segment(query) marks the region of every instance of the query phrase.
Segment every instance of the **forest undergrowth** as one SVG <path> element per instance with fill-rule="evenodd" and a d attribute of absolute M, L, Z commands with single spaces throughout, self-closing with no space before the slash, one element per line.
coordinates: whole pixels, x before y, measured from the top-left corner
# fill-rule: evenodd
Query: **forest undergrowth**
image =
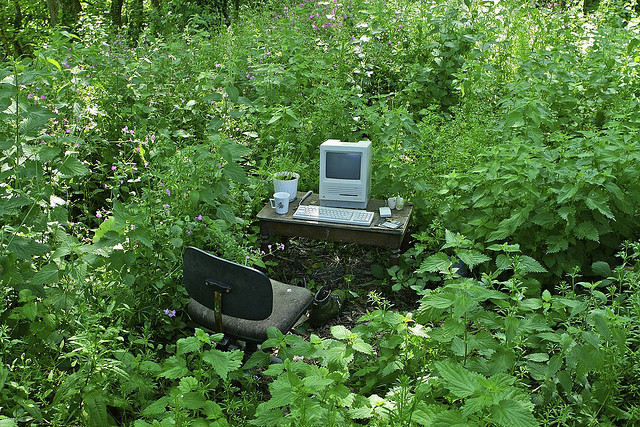
<path fill-rule="evenodd" d="M 305 1 L 272 1 L 238 8 L 238 18 L 221 17 L 195 1 L 181 13 L 168 4 L 134 32 L 108 26 L 98 1 L 79 15 L 77 28 L 33 32 L 34 53 L 0 64 L 0 425 L 306 425 L 501 425 L 634 425 L 639 424 L 640 344 L 640 249 L 637 216 L 640 205 L 640 20 L 635 2 L 604 0 L 586 10 L 584 4 L 501 1 Z M 414 208 L 408 248 L 393 266 L 384 250 L 296 239 L 275 241 L 264 254 L 256 215 L 272 193 L 271 174 L 288 169 L 301 174 L 300 188 L 318 191 L 318 146 L 329 137 L 349 141 L 368 139 L 374 144 L 372 198 L 402 195 Z M 216 347 L 223 338 L 192 323 L 185 309 L 189 299 L 182 283 L 182 252 L 191 245 L 315 291 L 322 285 L 349 291 L 347 310 L 322 329 L 303 324 L 296 335 L 270 330 L 268 340 L 253 354 Z"/>

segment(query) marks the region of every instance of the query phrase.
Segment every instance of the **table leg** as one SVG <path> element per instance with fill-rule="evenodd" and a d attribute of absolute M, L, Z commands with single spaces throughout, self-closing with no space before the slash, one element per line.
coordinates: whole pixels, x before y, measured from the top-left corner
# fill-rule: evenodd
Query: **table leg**
<path fill-rule="evenodd" d="M 270 234 L 266 233 L 262 233 L 261 236 L 261 250 L 266 253 L 269 253 L 270 238 Z"/>
<path fill-rule="evenodd" d="M 401 250 L 400 248 L 390 249 L 390 264 L 393 266 L 398 265 L 399 261 L 400 254 Z"/>

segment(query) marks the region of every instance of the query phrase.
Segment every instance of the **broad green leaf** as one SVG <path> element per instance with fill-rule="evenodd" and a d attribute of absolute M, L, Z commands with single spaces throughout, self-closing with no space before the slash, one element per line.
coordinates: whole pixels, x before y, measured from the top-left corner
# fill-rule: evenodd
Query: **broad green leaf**
<path fill-rule="evenodd" d="M 458 319 L 449 318 L 439 327 L 435 328 L 430 331 L 430 336 L 435 340 L 441 342 L 450 342 L 454 337 L 459 336 L 463 334 L 465 330 L 465 324 Z"/>
<path fill-rule="evenodd" d="M 532 410 L 532 405 L 527 402 L 514 401 L 514 400 L 509 399 L 500 401 L 498 405 L 492 406 L 492 417 L 498 424 L 507 427 L 537 427 L 539 424 L 533 415 Z"/>
<path fill-rule="evenodd" d="M 542 300 L 538 298 L 529 298 L 523 300 L 519 302 L 519 307 L 525 310 L 537 310 L 541 308 L 542 308 L 543 304 Z"/>
<path fill-rule="evenodd" d="M 183 404 L 185 408 L 192 410 L 196 410 L 201 409 L 204 405 L 206 401 L 204 397 L 201 393 L 201 391 L 193 391 L 182 394 L 182 404 Z"/>
<path fill-rule="evenodd" d="M 417 271 L 418 273 L 431 272 L 445 272 L 449 269 L 452 264 L 450 257 L 443 253 L 438 253 L 428 257 L 421 263 L 420 267 Z"/>
<path fill-rule="evenodd" d="M 456 409 L 452 409 L 437 413 L 429 425 L 431 427 L 477 427 L 477 424 L 468 422 L 460 411 Z"/>
<path fill-rule="evenodd" d="M 12 197 L 4 198 L 0 198 L 0 217 L 3 216 L 16 215 L 20 214 L 22 207 L 27 206 L 31 203 L 30 198 L 25 196 L 19 197 L 14 196 Z"/>
<path fill-rule="evenodd" d="M 26 302 L 21 308 L 20 306 L 20 311 L 24 317 L 30 321 L 34 321 L 37 315 L 38 309 L 38 308 L 35 302 Z"/>
<path fill-rule="evenodd" d="M 18 425 L 15 419 L 13 418 L 7 418 L 4 416 L 0 416 L 0 427 L 18 427 Z"/>
<path fill-rule="evenodd" d="M 439 293 L 437 294 L 433 293 L 425 296 L 421 301 L 421 307 L 426 307 L 444 309 L 451 307 L 454 304 L 455 296 L 449 293 Z"/>
<path fill-rule="evenodd" d="M 202 407 L 204 415 L 206 415 L 208 419 L 215 420 L 224 416 L 222 409 L 218 403 L 209 400 L 204 403 Z"/>
<path fill-rule="evenodd" d="M 489 257 L 477 251 L 472 250 L 458 249 L 456 252 L 456 256 L 470 268 L 468 269 L 472 269 L 476 266 L 490 260 Z"/>
<path fill-rule="evenodd" d="M 512 342 L 518 335 L 521 320 L 513 315 L 509 315 L 504 318 L 505 324 L 505 335 L 507 342 Z"/>
<path fill-rule="evenodd" d="M 243 157 L 251 153 L 251 149 L 244 145 L 235 142 L 229 139 L 224 138 L 220 138 L 218 146 L 219 146 L 220 154 L 227 162 L 232 162 L 240 160 Z"/>
<path fill-rule="evenodd" d="M 382 377 L 385 377 L 391 374 L 396 372 L 401 371 L 404 369 L 403 363 L 399 360 L 391 360 L 384 365 L 384 367 L 380 373 Z"/>
<path fill-rule="evenodd" d="M 601 277 L 606 278 L 610 277 L 612 274 L 612 272 L 611 268 L 607 262 L 603 261 L 597 261 L 592 264 L 592 270 L 593 274 L 594 274 Z"/>
<path fill-rule="evenodd" d="M 595 326 L 597 330 L 604 339 L 611 342 L 611 337 L 609 324 L 606 318 L 601 314 L 596 312 L 592 314 L 592 318 Z"/>
<path fill-rule="evenodd" d="M 244 110 L 232 109 L 229 112 L 229 116 L 234 119 L 237 119 L 241 117 L 245 114 L 245 112 Z"/>
<path fill-rule="evenodd" d="M 239 90 L 235 87 L 230 85 L 225 88 L 225 90 L 231 101 L 235 103 L 238 101 L 239 94 Z"/>
<path fill-rule="evenodd" d="M 186 365 L 186 361 L 182 358 L 174 356 L 172 356 L 166 359 L 165 359 L 162 367 L 162 371 L 158 376 L 164 377 L 168 379 L 176 379 L 187 375 L 189 371 Z"/>
<path fill-rule="evenodd" d="M 354 353 L 347 348 L 342 345 L 335 345 L 326 350 L 326 359 L 329 365 L 333 365 L 337 366 L 341 368 L 346 368 L 352 362 L 354 357 Z"/>
<path fill-rule="evenodd" d="M 222 170 L 224 175 L 230 180 L 239 184 L 244 184 L 248 183 L 245 171 L 243 169 L 240 165 L 234 162 L 226 164 Z"/>
<path fill-rule="evenodd" d="M 557 203 L 562 206 L 567 200 L 572 199 L 577 193 L 579 189 L 578 185 L 565 184 L 558 192 Z"/>
<path fill-rule="evenodd" d="M 56 283 L 59 279 L 59 270 L 56 264 L 52 263 L 46 265 L 41 269 L 31 278 L 30 282 L 36 285 L 49 284 Z"/>
<path fill-rule="evenodd" d="M 82 176 L 87 174 L 90 170 L 79 160 L 73 156 L 67 156 L 61 163 L 58 168 L 58 169 L 64 176 L 69 177 Z"/>
<path fill-rule="evenodd" d="M 471 308 L 477 305 L 476 301 L 468 295 L 464 293 L 456 295 L 454 302 L 454 307 L 452 313 L 452 317 L 457 318 L 464 316 L 469 310 Z"/>
<path fill-rule="evenodd" d="M 308 387 L 312 390 L 317 390 L 319 393 L 326 388 L 334 383 L 335 381 L 329 378 L 324 377 L 317 375 L 307 375 L 303 380 L 304 385 Z"/>
<path fill-rule="evenodd" d="M 112 217 L 110 217 L 105 220 L 102 223 L 95 232 L 93 240 L 94 243 L 96 243 L 103 237 L 105 233 L 111 230 L 112 230 L 115 225 L 115 219 Z"/>
<path fill-rule="evenodd" d="M 212 349 L 205 352 L 202 357 L 203 360 L 211 365 L 216 373 L 223 379 L 227 380 L 228 374 L 236 370 L 241 366 L 243 353 L 239 351 L 224 352 L 216 349 Z"/>
<path fill-rule="evenodd" d="M 525 123 L 522 111 L 518 110 L 509 113 L 506 118 L 504 124 L 505 127 L 512 128 L 516 128 L 524 126 Z"/>
<path fill-rule="evenodd" d="M 515 230 L 510 227 L 506 225 L 499 226 L 496 230 L 489 234 L 487 238 L 488 241 L 503 240 L 510 236 Z"/>
<path fill-rule="evenodd" d="M 267 125 L 273 124 L 274 123 L 282 118 L 282 114 L 280 113 L 275 113 L 267 123 Z"/>
<path fill-rule="evenodd" d="M 109 425 L 109 420 L 106 407 L 106 401 L 102 393 L 98 389 L 94 389 L 88 392 L 82 394 L 82 398 L 84 403 L 84 407 L 87 413 L 88 425 L 100 427 Z"/>
<path fill-rule="evenodd" d="M 567 250 L 569 242 L 561 235 L 552 235 L 547 237 L 546 241 L 547 249 L 546 253 L 551 254 L 556 253 Z"/>
<path fill-rule="evenodd" d="M 21 236 L 12 236 L 9 243 L 8 248 L 9 251 L 15 253 L 18 258 L 28 260 L 35 256 L 44 254 L 50 250 L 49 246 Z"/>
<path fill-rule="evenodd" d="M 498 270 L 508 270 L 512 268 L 512 261 L 508 256 L 501 254 L 496 257 L 495 263 Z"/>
<path fill-rule="evenodd" d="M 447 361 L 439 361 L 434 364 L 444 383 L 445 387 L 453 393 L 457 397 L 465 398 L 475 393 L 480 387 L 479 379 L 481 375 L 469 371 L 460 365 Z"/>
<path fill-rule="evenodd" d="M 164 396 L 147 406 L 142 410 L 141 415 L 147 417 L 151 417 L 159 415 L 165 412 L 167 407 L 170 402 L 169 396 Z"/>
<path fill-rule="evenodd" d="M 571 206 L 566 206 L 566 205 L 561 207 L 558 211 L 559 216 L 566 221 L 569 222 L 569 218 L 574 216 L 575 214 L 575 207 Z"/>
<path fill-rule="evenodd" d="M 295 401 L 296 395 L 294 394 L 294 390 L 289 380 L 289 375 L 282 375 L 274 380 L 269 386 L 269 390 L 271 394 L 271 399 L 263 404 L 269 408 L 280 408 L 289 405 Z"/>
<path fill-rule="evenodd" d="M 43 128 L 48 122 L 48 118 L 40 116 L 32 116 L 21 122 L 19 128 L 19 133 L 24 136 L 34 137 L 38 135 Z"/>
<path fill-rule="evenodd" d="M 545 362 L 549 360 L 549 355 L 546 353 L 533 353 L 526 356 L 525 355 L 525 359 L 535 362 Z"/>
<path fill-rule="evenodd" d="M 342 325 L 335 325 L 330 328 L 331 333 L 334 337 L 335 338 L 341 340 L 346 340 L 350 338 L 351 332 L 351 331 L 344 326 Z"/>
<path fill-rule="evenodd" d="M 62 310 L 68 310 L 72 308 L 75 304 L 75 296 L 71 293 L 55 288 L 57 289 L 50 291 L 53 293 L 45 300 L 46 304 L 57 309 Z"/>
<path fill-rule="evenodd" d="M 141 243 L 147 247 L 153 249 L 153 243 L 151 234 L 145 227 L 139 226 L 134 229 L 130 230 L 127 234 L 130 240 Z"/>
<path fill-rule="evenodd" d="M 199 351 L 202 347 L 202 343 L 195 335 L 190 337 L 182 338 L 177 341 L 177 347 L 176 354 L 181 355 L 185 354 Z"/>
<path fill-rule="evenodd" d="M 216 210 L 216 215 L 218 218 L 223 220 L 230 224 L 232 224 L 236 222 L 236 218 L 232 208 L 231 206 L 224 204 L 219 206 L 218 206 Z"/>
<path fill-rule="evenodd" d="M 361 353 L 372 355 L 374 353 L 373 348 L 371 345 L 360 338 L 356 338 L 353 343 L 353 349 Z"/>
<path fill-rule="evenodd" d="M 372 406 L 357 406 L 359 407 L 349 408 L 348 411 L 349 417 L 352 419 L 368 419 L 373 417 L 374 413 Z"/>
<path fill-rule="evenodd" d="M 591 221 L 583 221 L 576 226 L 574 230 L 576 237 L 583 240 L 586 239 L 598 242 L 600 237 L 598 230 L 595 226 Z"/>
<path fill-rule="evenodd" d="M 67 400 L 70 396 L 80 391 L 78 387 L 77 388 L 78 384 L 83 377 L 81 376 L 81 372 L 77 371 L 72 374 L 68 376 L 63 380 L 62 384 L 57 387 L 53 400 L 54 405 Z"/>
<path fill-rule="evenodd" d="M 62 70 L 62 69 L 59 63 L 59 62 L 52 58 L 46 58 L 47 62 L 48 62 L 56 67 L 60 73 Z"/>
<path fill-rule="evenodd" d="M 520 266 L 525 272 L 532 273 L 543 273 L 547 272 L 547 269 L 541 265 L 538 261 L 531 257 L 526 255 L 521 255 L 519 259 L 520 261 Z"/>
<path fill-rule="evenodd" d="M 615 221 L 615 217 L 608 206 L 606 197 L 599 191 L 594 190 L 590 192 L 585 201 L 585 204 L 592 210 L 596 210 L 606 217 Z"/>
<path fill-rule="evenodd" d="M 209 131 L 216 132 L 223 126 L 225 122 L 222 119 L 218 118 L 214 118 L 209 121 L 207 128 Z"/>

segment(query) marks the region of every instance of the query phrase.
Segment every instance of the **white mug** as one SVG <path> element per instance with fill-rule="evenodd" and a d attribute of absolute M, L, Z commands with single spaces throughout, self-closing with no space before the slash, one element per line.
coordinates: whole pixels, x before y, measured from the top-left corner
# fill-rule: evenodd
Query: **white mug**
<path fill-rule="evenodd" d="M 387 201 L 388 207 L 392 210 L 396 208 L 396 197 L 391 197 L 387 199 Z"/>
<path fill-rule="evenodd" d="M 271 207 L 275 209 L 277 214 L 286 214 L 288 211 L 290 194 L 287 192 L 277 192 L 273 194 L 273 198 L 269 200 Z"/>

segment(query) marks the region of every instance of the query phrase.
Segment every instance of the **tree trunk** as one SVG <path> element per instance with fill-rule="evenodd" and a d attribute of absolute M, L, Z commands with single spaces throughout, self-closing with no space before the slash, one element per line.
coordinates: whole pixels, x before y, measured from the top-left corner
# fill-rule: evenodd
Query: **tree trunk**
<path fill-rule="evenodd" d="M 144 21 L 143 0 L 131 0 L 131 5 L 130 3 L 131 11 L 129 16 L 128 29 L 128 37 L 131 43 L 137 44 L 139 36 L 142 32 Z"/>
<path fill-rule="evenodd" d="M 59 16 L 60 5 L 59 0 L 46 0 L 47 7 L 49 12 L 49 22 L 51 27 L 56 27 L 60 23 Z"/>
<path fill-rule="evenodd" d="M 14 0 L 14 7 L 15 11 L 14 20 L 14 31 L 12 44 L 13 44 L 14 57 L 17 58 L 30 53 L 27 45 L 24 45 L 21 43 L 20 36 L 22 25 L 22 20 L 23 18 L 21 9 L 18 0 Z"/>
<path fill-rule="evenodd" d="M 81 5 L 79 0 L 60 0 L 61 10 L 62 11 L 60 20 L 62 25 L 71 29 L 74 31 L 79 18 L 79 14 L 82 9 Z"/>
<path fill-rule="evenodd" d="M 110 8 L 110 16 L 113 27 L 120 28 L 122 25 L 122 14 L 123 0 L 112 0 Z"/>

